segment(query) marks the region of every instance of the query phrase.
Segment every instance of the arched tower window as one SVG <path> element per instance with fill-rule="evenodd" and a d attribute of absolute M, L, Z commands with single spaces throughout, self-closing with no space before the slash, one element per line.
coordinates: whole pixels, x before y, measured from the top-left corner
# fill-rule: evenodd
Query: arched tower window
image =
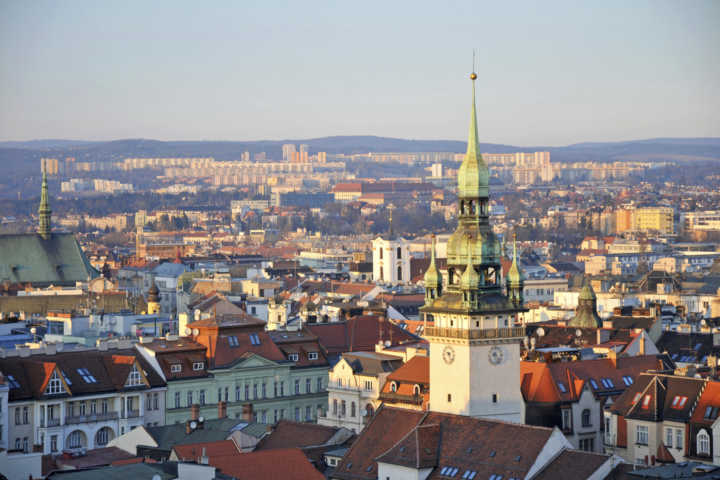
<path fill-rule="evenodd" d="M 398 281 L 402 281 L 403 280 L 402 275 L 402 266 L 400 265 L 398 266 L 397 267 L 397 279 Z"/>

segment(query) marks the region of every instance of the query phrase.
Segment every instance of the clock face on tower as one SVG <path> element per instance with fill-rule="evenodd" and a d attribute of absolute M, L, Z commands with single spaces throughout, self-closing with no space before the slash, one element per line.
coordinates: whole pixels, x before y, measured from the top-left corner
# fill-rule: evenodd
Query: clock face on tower
<path fill-rule="evenodd" d="M 488 358 L 489 362 L 493 365 L 498 365 L 503 362 L 504 358 L 504 351 L 501 347 L 495 346 L 489 350 Z"/>
<path fill-rule="evenodd" d="M 453 362 L 455 357 L 455 353 L 452 347 L 448 346 L 446 346 L 443 351 L 443 360 L 448 364 L 454 363 Z"/>

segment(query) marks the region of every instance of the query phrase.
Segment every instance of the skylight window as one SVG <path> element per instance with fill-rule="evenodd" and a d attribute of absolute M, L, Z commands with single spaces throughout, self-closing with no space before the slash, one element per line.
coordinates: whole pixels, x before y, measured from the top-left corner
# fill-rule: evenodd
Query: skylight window
<path fill-rule="evenodd" d="M 674 409 L 683 409 L 687 401 L 688 397 L 686 396 L 675 396 L 672 403 L 671 407 Z"/>
<path fill-rule="evenodd" d="M 567 390 L 565 386 L 562 382 L 557 382 L 558 389 L 563 393 L 567 393 Z"/>
<path fill-rule="evenodd" d="M 72 383 L 65 373 L 64 371 L 61 371 L 63 377 L 67 385 L 71 386 L 72 384 Z"/>
<path fill-rule="evenodd" d="M 467 480 L 473 480 L 475 477 L 478 471 L 466 470 L 462 477 L 462 479 Z"/>
<path fill-rule="evenodd" d="M 650 399 L 651 401 L 651 396 L 649 395 L 645 395 L 642 406 L 643 409 L 649 409 Z"/>
<path fill-rule="evenodd" d="M 637 402 L 640 398 L 642 395 L 642 393 L 636 393 L 636 394 L 633 399 L 633 404 Z"/>
<path fill-rule="evenodd" d="M 589 381 L 591 385 L 594 390 L 598 390 L 599 387 L 595 379 L 590 378 Z"/>
<path fill-rule="evenodd" d="M 697 343 L 694 348 L 695 351 L 697 351 L 702 347 L 702 343 Z"/>
<path fill-rule="evenodd" d="M 227 337 L 229 345 L 232 347 L 236 347 L 239 346 L 239 342 L 238 341 L 237 336 L 233 335 Z"/>
<path fill-rule="evenodd" d="M 492 474 L 489 480 L 502 480 L 503 476 L 502 475 Z"/>
<path fill-rule="evenodd" d="M 7 375 L 7 379 L 8 379 L 10 385 L 10 389 L 16 388 L 20 388 L 20 386 L 18 382 L 16 381 L 12 375 Z"/>
<path fill-rule="evenodd" d="M 720 408 L 711 406 L 707 406 L 704 417 L 706 419 L 711 419 L 709 420 L 715 419 L 718 415 L 719 409 Z"/>
<path fill-rule="evenodd" d="M 633 384 L 633 380 L 631 376 L 623 376 L 623 381 L 627 387 Z"/>
<path fill-rule="evenodd" d="M 602 377 L 601 382 L 604 388 L 614 388 L 614 384 L 610 378 L 603 378 Z"/>
<path fill-rule="evenodd" d="M 250 339 L 252 345 L 260 345 L 260 340 L 257 333 L 253 333 L 249 335 Z"/>
<path fill-rule="evenodd" d="M 91 374 L 87 368 L 79 368 L 78 367 L 77 372 L 83 379 L 86 383 L 97 383 L 97 381 L 95 377 Z"/>

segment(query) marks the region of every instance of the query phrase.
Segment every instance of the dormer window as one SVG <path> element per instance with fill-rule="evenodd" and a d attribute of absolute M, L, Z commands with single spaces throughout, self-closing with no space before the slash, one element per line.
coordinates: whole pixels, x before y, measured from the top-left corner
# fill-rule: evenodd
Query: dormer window
<path fill-rule="evenodd" d="M 60 378 L 55 369 L 49 381 L 46 390 L 46 394 L 57 394 L 64 393 L 64 389 Z"/>
<path fill-rule="evenodd" d="M 297 362 L 299 358 L 299 355 L 296 353 L 292 353 L 288 355 L 288 359 L 291 361 Z"/>
<path fill-rule="evenodd" d="M 126 383 L 125 386 L 139 386 L 143 384 L 141 375 L 137 368 L 137 364 L 134 364 L 132 370 L 131 370 Z"/>
<path fill-rule="evenodd" d="M 204 369 L 204 362 L 193 362 L 193 370 L 195 371 L 199 371 Z"/>
<path fill-rule="evenodd" d="M 421 394 L 421 390 L 420 386 L 416 384 L 413 388 L 413 395 L 418 396 Z"/>
<path fill-rule="evenodd" d="M 391 382 L 390 388 L 392 392 L 397 392 L 397 383 L 393 381 L 394 382 Z"/>
<path fill-rule="evenodd" d="M 182 370 L 182 365 L 180 364 L 172 364 L 171 367 L 171 373 L 180 373 Z"/>

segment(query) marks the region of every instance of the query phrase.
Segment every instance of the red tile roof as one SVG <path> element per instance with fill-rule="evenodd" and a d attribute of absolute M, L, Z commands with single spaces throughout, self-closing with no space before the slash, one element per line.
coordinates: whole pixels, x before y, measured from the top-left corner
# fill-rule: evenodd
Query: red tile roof
<path fill-rule="evenodd" d="M 709 426 L 713 424 L 717 418 L 720 411 L 720 382 L 714 381 L 708 381 L 704 390 L 701 395 L 696 407 L 691 418 L 692 422 Z"/>
<path fill-rule="evenodd" d="M 404 382 L 422 384 L 429 384 L 429 357 L 416 355 L 401 367 L 396 370 L 388 376 L 388 381 L 394 380 L 400 382 Z"/>
<path fill-rule="evenodd" d="M 297 422 L 286 420 L 280 420 L 275 425 L 270 433 L 264 436 L 256 446 L 254 451 L 288 448 L 299 448 L 322 445 L 333 437 L 340 428 L 324 426 L 316 424 Z"/>
<path fill-rule="evenodd" d="M 258 451 L 230 456 L 224 456 L 218 457 L 210 463 L 223 473 L 234 477 L 238 480 L 274 479 L 291 480 L 324 480 L 325 478 L 322 473 L 315 469 L 302 451 L 294 448 Z"/>
<path fill-rule="evenodd" d="M 575 450 L 564 450 L 537 475 L 533 480 L 573 480 L 590 478 L 603 464 L 609 460 L 609 456 L 607 455 Z"/>
<path fill-rule="evenodd" d="M 320 342 L 327 350 L 329 354 L 337 354 L 352 351 L 374 351 L 375 347 L 382 337 L 383 341 L 389 341 L 393 345 L 408 341 L 415 341 L 419 339 L 398 326 L 388 321 L 377 322 L 381 317 L 370 315 L 355 316 L 346 321 L 339 322 L 308 324 L 307 328 L 318 337 Z"/>
<path fill-rule="evenodd" d="M 230 440 L 221 440 L 219 441 L 187 444 L 181 445 L 176 445 L 172 448 L 179 461 L 186 461 L 197 462 L 200 457 L 204 454 L 209 457 L 211 466 L 213 459 L 219 457 L 230 456 L 234 456 L 241 453 L 234 441 Z"/>

